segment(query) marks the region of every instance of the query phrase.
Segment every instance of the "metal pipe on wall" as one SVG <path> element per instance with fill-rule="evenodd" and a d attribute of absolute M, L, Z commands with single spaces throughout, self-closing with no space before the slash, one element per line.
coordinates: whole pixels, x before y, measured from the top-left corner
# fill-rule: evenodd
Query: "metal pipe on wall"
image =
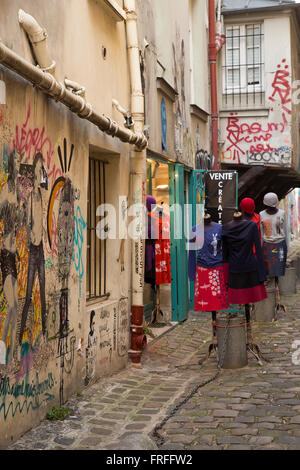
<path fill-rule="evenodd" d="M 147 146 L 148 141 L 143 133 L 135 133 L 128 129 L 121 127 L 117 123 L 107 116 L 99 113 L 93 110 L 92 106 L 81 97 L 66 89 L 64 85 L 56 80 L 52 75 L 44 71 L 36 66 L 31 64 L 13 51 L 4 45 L 0 39 L 0 63 L 30 82 L 35 86 L 50 96 L 58 102 L 61 102 L 80 117 L 87 120 L 98 127 L 102 131 L 107 134 L 119 138 L 122 142 L 126 142 L 135 145 L 141 150 Z"/>
<path fill-rule="evenodd" d="M 31 44 L 38 64 L 43 71 L 47 71 L 50 73 L 54 73 L 56 64 L 54 60 L 52 60 L 48 49 L 47 40 L 48 36 L 46 30 L 41 27 L 34 17 L 26 13 L 20 8 L 18 15 L 19 22 L 28 35 Z"/>
<path fill-rule="evenodd" d="M 218 110 L 217 83 L 217 75 L 216 64 L 217 54 L 216 31 L 216 17 L 215 0 L 209 0 L 209 52 L 210 74 L 211 110 L 212 129 L 211 146 L 211 151 L 214 158 L 214 170 L 219 168 L 219 161 L 218 129 L 218 123 L 219 119 Z"/>
<path fill-rule="evenodd" d="M 132 195 L 132 204 L 136 204 L 136 217 L 139 222 L 136 226 L 135 236 L 132 242 L 132 264 L 131 268 L 132 272 L 131 325 L 131 343 L 129 354 L 133 365 L 140 366 L 141 357 L 142 351 L 146 344 L 146 337 L 143 333 L 144 307 L 143 295 L 144 291 L 144 249 L 143 228 L 145 225 L 145 214 L 143 208 L 145 204 L 146 159 L 146 149 L 139 151 L 133 150 L 131 155 Z M 131 86 L 131 112 L 134 123 L 135 132 L 142 133 L 144 128 L 144 98 L 142 90 L 142 86 L 140 64 L 140 56 L 138 42 L 136 5 L 134 0 L 124 0 L 124 8 L 127 16 L 126 23 L 126 28 L 128 55 Z"/>

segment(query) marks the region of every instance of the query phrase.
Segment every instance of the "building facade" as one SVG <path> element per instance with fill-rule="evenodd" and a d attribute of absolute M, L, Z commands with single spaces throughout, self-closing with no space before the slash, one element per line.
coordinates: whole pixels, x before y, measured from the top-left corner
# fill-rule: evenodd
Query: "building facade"
<path fill-rule="evenodd" d="M 299 107 L 297 78 L 299 74 L 299 7 L 292 1 L 236 1 L 224 0 L 222 10 L 226 40 L 219 57 L 218 71 L 220 119 L 220 160 L 224 168 L 235 168 L 239 170 L 240 190 L 240 198 L 247 194 L 255 198 L 258 208 L 261 208 L 263 194 L 269 191 L 275 191 L 282 199 L 290 189 L 299 185 Z"/>
<path fill-rule="evenodd" d="M 192 171 L 197 164 L 210 166 L 210 100 L 208 50 L 209 29 L 208 14 L 208 2 L 201 0 L 139 0 L 137 4 L 139 41 L 141 53 L 141 68 L 143 87 L 145 98 L 145 131 L 148 138 L 147 159 L 147 178 L 146 193 L 155 197 L 157 204 L 164 207 L 170 219 L 171 269 L 172 279 L 171 283 L 160 286 L 160 303 L 163 316 L 160 320 L 164 322 L 181 321 L 186 318 L 189 308 L 189 297 L 187 273 L 187 253 L 184 236 L 180 241 L 176 236 L 178 232 L 185 233 L 189 224 L 188 216 L 178 217 L 167 208 L 177 203 L 180 208 L 189 203 L 189 185 Z M 150 320 L 155 304 L 155 291 L 146 281 L 144 291 L 145 319 Z"/>
<path fill-rule="evenodd" d="M 0 446 L 4 447 L 42 420 L 52 406 L 61 407 L 71 395 L 105 375 L 126 367 L 131 349 L 130 328 L 133 312 L 142 311 L 153 304 L 152 294 L 144 286 L 144 249 L 142 239 L 132 243 L 127 231 L 130 220 L 127 213 L 130 204 L 143 202 L 147 194 L 155 194 L 159 203 L 183 205 L 189 198 L 189 180 L 196 161 L 210 165 L 210 113 L 208 65 L 208 21 L 207 2 L 202 0 L 172 1 L 136 1 L 126 0 L 53 0 L 51 9 L 42 8 L 42 1 L 2 0 L 0 52 L 0 229 L 1 298 L 0 304 Z M 188 226 L 188 218 L 179 222 L 171 217 L 171 254 L 172 284 L 160 289 L 167 322 L 185 319 L 189 306 L 187 270 L 187 253 L 175 236 L 179 226 Z M 133 30 L 137 18 L 138 44 Z M 114 232 L 113 215 L 118 222 Z"/>
<path fill-rule="evenodd" d="M 10 442 L 45 417 L 47 411 L 53 406 L 61 407 L 68 397 L 93 381 L 126 365 L 128 360 L 129 338 L 129 292 L 131 280 L 130 241 L 125 239 L 122 245 L 117 235 L 101 241 L 101 233 L 106 230 L 105 213 L 96 212 L 99 205 L 105 203 L 113 206 L 122 221 L 130 195 L 130 151 L 133 146 L 117 138 L 117 128 L 124 129 L 124 118 L 112 103 L 115 99 L 124 109 L 130 109 L 130 82 L 125 25 L 126 15 L 121 1 L 104 2 L 75 0 L 71 2 L 53 0 L 51 9 L 41 8 L 42 2 L 29 1 L 2 2 L 1 44 L 33 66 L 49 56 L 48 79 L 64 84 L 61 94 L 80 103 L 72 109 L 30 83 L 27 79 L 0 63 L 1 99 L 0 111 L 1 127 L 1 303 L 0 326 L 1 350 L 0 445 Z M 93 117 L 92 108 L 112 122 L 114 137 L 87 120 L 79 109 L 85 102 L 91 105 L 86 115 Z M 36 41 L 39 33 L 35 21 L 47 30 L 47 50 Z"/>

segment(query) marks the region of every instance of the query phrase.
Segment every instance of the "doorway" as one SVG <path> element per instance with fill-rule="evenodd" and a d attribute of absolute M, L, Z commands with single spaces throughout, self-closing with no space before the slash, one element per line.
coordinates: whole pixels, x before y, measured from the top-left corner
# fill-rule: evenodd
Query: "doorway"
<path fill-rule="evenodd" d="M 147 159 L 147 185 L 146 187 L 147 195 L 152 195 L 156 200 L 157 206 L 163 208 L 164 212 L 168 217 L 170 221 L 170 238 L 171 256 L 170 260 L 171 276 L 171 284 L 160 284 L 160 304 L 163 315 L 163 322 L 180 322 L 187 318 L 189 307 L 189 289 L 187 269 L 188 252 L 186 248 L 185 231 L 185 226 L 187 222 L 185 214 L 184 206 L 188 201 L 188 177 L 183 165 L 164 161 L 154 157 Z M 155 306 L 155 297 L 154 290 L 149 283 L 145 282 L 144 293 L 144 311 L 145 319 L 148 323 L 151 318 L 151 314 Z M 172 205 L 177 205 L 180 209 L 181 217 L 177 211 L 172 210 Z"/>

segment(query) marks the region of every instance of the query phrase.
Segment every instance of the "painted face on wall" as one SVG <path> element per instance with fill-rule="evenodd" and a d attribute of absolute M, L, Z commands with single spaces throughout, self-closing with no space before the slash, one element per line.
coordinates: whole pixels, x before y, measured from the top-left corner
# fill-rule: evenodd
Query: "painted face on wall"
<path fill-rule="evenodd" d="M 62 190 L 60 200 L 58 219 L 58 251 L 59 273 L 62 279 L 65 280 L 68 278 L 70 271 L 70 267 L 72 259 L 74 235 L 74 203 L 72 186 L 70 180 L 67 180 Z"/>

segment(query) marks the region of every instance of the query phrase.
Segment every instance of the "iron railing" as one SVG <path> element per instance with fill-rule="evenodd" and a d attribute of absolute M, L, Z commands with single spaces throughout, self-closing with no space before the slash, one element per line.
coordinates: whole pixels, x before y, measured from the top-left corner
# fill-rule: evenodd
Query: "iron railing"
<path fill-rule="evenodd" d="M 105 204 L 106 199 L 105 176 L 105 162 L 90 156 L 89 163 L 89 176 L 87 209 L 87 276 L 86 295 L 87 301 L 89 301 L 107 296 L 107 244 L 106 239 L 101 239 L 97 233 L 97 225 L 101 220 L 96 214 L 97 209 L 101 204 Z"/>
<path fill-rule="evenodd" d="M 226 27 L 226 42 L 223 51 L 223 64 L 222 69 L 223 91 L 223 108 L 248 107 L 263 107 L 265 102 L 264 81 L 264 36 L 262 24 L 248 24 L 246 25 Z"/>

